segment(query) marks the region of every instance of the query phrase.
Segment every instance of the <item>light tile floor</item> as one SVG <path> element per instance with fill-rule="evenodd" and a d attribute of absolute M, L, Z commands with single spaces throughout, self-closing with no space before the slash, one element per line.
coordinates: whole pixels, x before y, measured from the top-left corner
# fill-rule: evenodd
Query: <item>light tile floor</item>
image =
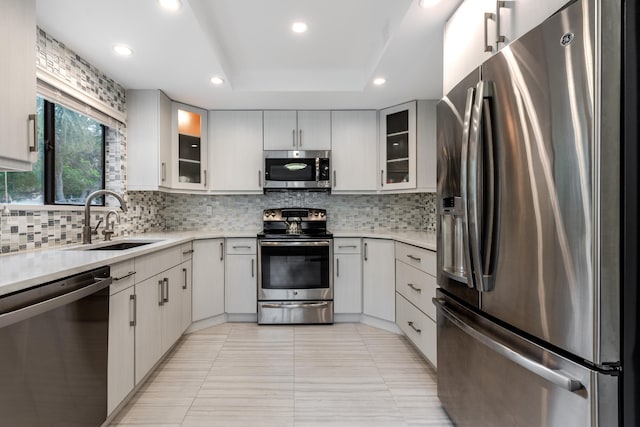
<path fill-rule="evenodd" d="M 403 427 L 414 426 L 452 426 L 437 398 L 435 373 L 404 337 L 361 324 L 341 324 L 317 326 L 259 326 L 255 324 L 227 323 L 185 336 L 114 420 L 111 426 L 226 426 L 278 426 Z"/>

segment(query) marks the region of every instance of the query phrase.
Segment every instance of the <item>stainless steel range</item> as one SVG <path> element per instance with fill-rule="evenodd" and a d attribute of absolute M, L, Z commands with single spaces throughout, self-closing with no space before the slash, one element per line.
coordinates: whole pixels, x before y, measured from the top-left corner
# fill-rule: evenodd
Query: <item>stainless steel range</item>
<path fill-rule="evenodd" d="M 325 209 L 289 208 L 287 209 L 266 209 L 263 214 L 263 232 L 258 234 L 258 324 L 333 324 L 333 235 L 326 229 L 327 218 Z"/>

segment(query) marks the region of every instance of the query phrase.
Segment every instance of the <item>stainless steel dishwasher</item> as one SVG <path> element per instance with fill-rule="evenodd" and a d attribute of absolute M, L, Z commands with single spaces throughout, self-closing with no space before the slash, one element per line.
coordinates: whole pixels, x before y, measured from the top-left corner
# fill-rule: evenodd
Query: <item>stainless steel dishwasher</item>
<path fill-rule="evenodd" d="M 1 297 L 0 299 L 0 424 L 10 426 L 99 426 L 106 420 L 107 388 L 107 362 L 110 267 L 103 267 Z"/>

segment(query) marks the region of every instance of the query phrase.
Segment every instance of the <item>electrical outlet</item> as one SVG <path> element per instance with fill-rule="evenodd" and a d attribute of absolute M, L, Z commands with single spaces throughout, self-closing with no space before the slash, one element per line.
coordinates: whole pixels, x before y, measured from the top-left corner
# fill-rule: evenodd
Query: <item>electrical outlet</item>
<path fill-rule="evenodd" d="M 208 215 L 212 215 L 212 206 L 206 206 L 206 214 Z"/>

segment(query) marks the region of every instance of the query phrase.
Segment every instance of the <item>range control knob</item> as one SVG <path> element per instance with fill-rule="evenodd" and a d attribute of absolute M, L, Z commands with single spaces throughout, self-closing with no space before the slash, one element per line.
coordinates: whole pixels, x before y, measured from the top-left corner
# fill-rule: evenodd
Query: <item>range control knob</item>
<path fill-rule="evenodd" d="M 321 217 L 324 217 L 325 215 L 324 211 L 323 213 L 322 211 L 320 214 Z"/>

